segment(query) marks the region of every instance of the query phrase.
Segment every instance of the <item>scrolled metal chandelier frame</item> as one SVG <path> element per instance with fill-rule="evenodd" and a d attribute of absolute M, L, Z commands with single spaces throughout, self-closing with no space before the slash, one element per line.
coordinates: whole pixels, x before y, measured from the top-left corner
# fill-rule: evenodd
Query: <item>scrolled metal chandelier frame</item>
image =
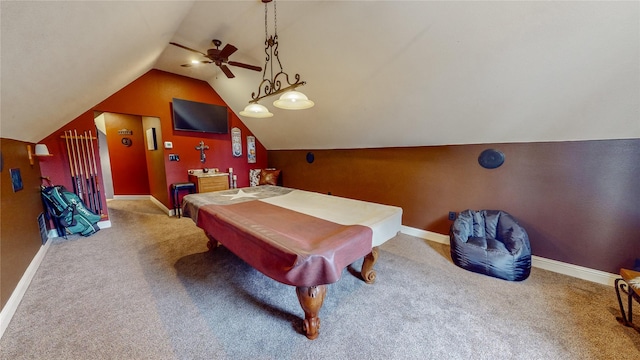
<path fill-rule="evenodd" d="M 269 117 L 274 115 L 257 102 L 267 97 L 283 94 L 279 100 L 274 101 L 274 106 L 288 110 L 306 109 L 311 107 L 315 104 L 303 94 L 294 90 L 298 87 L 306 84 L 306 82 L 301 80 L 301 75 L 296 73 L 293 77 L 295 81 L 291 83 L 289 74 L 284 71 L 281 60 L 279 59 L 277 25 L 277 17 L 275 0 L 261 0 L 265 5 L 265 64 L 263 72 L 263 78 L 258 87 L 258 91 L 251 94 L 252 99 L 241 115 L 253 117 Z M 274 10 L 274 35 L 269 36 L 268 29 L 268 3 L 273 2 Z M 280 70 L 277 71 L 275 61 Z M 268 71 L 269 77 L 266 76 Z"/>

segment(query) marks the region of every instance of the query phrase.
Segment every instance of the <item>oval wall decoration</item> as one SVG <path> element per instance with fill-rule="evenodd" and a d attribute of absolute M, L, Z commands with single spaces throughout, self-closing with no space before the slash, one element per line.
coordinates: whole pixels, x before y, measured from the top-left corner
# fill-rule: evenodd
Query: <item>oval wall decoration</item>
<path fill-rule="evenodd" d="M 493 149 L 487 149 L 482 152 L 478 158 L 478 161 L 481 166 L 488 169 L 494 169 L 500 166 L 504 163 L 505 157 L 503 153 L 497 150 Z"/>
<path fill-rule="evenodd" d="M 311 164 L 312 163 L 314 162 L 315 158 L 314 154 L 312 152 L 308 152 L 306 155 L 306 161 Z"/>

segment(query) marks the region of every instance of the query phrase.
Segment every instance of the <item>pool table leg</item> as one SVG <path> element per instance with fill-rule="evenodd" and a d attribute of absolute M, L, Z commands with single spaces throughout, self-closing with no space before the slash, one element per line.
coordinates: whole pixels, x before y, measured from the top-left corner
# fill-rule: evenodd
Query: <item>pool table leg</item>
<path fill-rule="evenodd" d="M 303 329 L 307 338 L 313 340 L 317 338 L 319 334 L 320 323 L 320 319 L 318 315 L 327 291 L 326 285 L 319 285 L 308 287 L 300 286 L 296 287 L 296 292 L 301 306 L 305 313 L 305 317 L 303 325 Z"/>
<path fill-rule="evenodd" d="M 207 243 L 207 246 L 210 251 L 212 251 L 216 249 L 220 244 L 214 237 L 205 232 L 209 240 Z"/>
<path fill-rule="evenodd" d="M 361 274 L 362 278 L 367 284 L 371 284 L 375 282 L 376 276 L 376 272 L 373 268 L 378 258 L 378 247 L 373 247 L 372 252 L 365 256 L 362 267 Z"/>

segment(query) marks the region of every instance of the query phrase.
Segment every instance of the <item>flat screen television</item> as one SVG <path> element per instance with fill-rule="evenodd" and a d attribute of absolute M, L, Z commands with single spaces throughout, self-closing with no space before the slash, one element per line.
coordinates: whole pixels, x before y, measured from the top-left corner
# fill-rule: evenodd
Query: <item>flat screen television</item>
<path fill-rule="evenodd" d="M 210 133 L 219 134 L 227 134 L 229 131 L 227 106 L 224 106 L 197 102 L 174 98 L 172 102 L 174 130 Z"/>

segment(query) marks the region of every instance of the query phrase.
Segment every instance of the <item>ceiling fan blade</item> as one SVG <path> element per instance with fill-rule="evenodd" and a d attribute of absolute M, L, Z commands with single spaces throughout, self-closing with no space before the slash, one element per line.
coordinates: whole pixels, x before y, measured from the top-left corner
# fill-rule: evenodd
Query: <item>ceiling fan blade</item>
<path fill-rule="evenodd" d="M 182 45 L 177 43 L 171 42 L 170 43 L 170 44 L 184 49 L 187 50 L 200 54 L 206 57 L 207 55 L 199 51 Z"/>
<path fill-rule="evenodd" d="M 229 61 L 228 64 L 234 66 L 240 67 L 251 70 L 258 71 L 258 72 L 262 71 L 262 68 L 260 67 L 242 63 L 237 62 L 233 61 Z"/>
<path fill-rule="evenodd" d="M 218 55 L 218 57 L 222 59 L 226 59 L 238 49 L 234 46 L 230 44 L 227 44 L 220 52 Z"/>
<path fill-rule="evenodd" d="M 223 64 L 219 66 L 228 78 L 234 78 L 235 76 L 229 69 L 226 65 Z"/>

